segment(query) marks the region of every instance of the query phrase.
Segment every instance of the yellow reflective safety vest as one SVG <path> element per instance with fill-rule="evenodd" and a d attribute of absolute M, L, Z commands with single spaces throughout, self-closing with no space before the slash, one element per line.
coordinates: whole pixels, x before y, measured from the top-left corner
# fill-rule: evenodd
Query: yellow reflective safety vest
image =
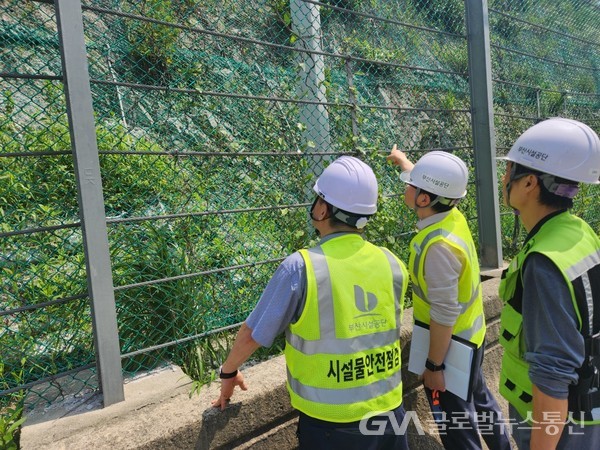
<path fill-rule="evenodd" d="M 481 282 L 477 255 L 473 239 L 463 214 L 453 207 L 446 217 L 440 221 L 424 228 L 411 240 L 410 247 L 409 270 L 412 283 L 412 294 L 414 319 L 429 324 L 430 320 L 430 302 L 428 298 L 428 290 L 424 276 L 424 267 L 427 251 L 432 244 L 441 241 L 463 254 L 466 264 L 458 279 L 458 300 L 461 307 L 461 311 L 453 328 L 453 334 L 474 343 L 480 347 L 485 337 L 485 319 L 483 309 Z"/>
<path fill-rule="evenodd" d="M 392 410 L 402 404 L 401 351 L 399 339 L 404 296 L 407 288 L 408 276 L 404 264 L 387 249 L 378 247 L 364 240 L 358 233 L 348 233 L 335 236 L 316 247 L 299 251 L 306 264 L 307 281 L 305 306 L 297 322 L 290 325 L 286 331 L 286 343 L 285 354 L 288 373 L 287 386 L 293 407 L 312 417 L 330 422 L 345 423 L 361 420 L 367 414 Z"/>
<path fill-rule="evenodd" d="M 567 212 L 562 212 L 547 220 L 527 242 L 503 273 L 499 289 L 500 296 L 504 302 L 501 318 L 500 342 L 504 349 L 500 381 L 500 392 L 525 420 L 531 421 L 533 408 L 533 392 L 532 383 L 529 377 L 529 364 L 524 357 L 526 350 L 523 332 L 522 303 L 524 299 L 522 281 L 523 264 L 528 255 L 535 252 L 543 254 L 551 260 L 562 273 L 571 294 L 571 298 L 579 323 L 579 330 L 584 337 L 586 347 L 584 365 L 578 370 L 579 382 L 577 386 L 571 386 L 569 396 L 569 409 L 572 421 L 587 424 L 600 424 L 600 392 L 589 389 L 594 377 L 588 378 L 585 373 L 594 372 L 594 363 L 600 356 L 599 337 L 593 338 L 600 330 L 599 320 L 594 318 L 594 310 L 600 308 L 600 239 L 587 223 Z"/>

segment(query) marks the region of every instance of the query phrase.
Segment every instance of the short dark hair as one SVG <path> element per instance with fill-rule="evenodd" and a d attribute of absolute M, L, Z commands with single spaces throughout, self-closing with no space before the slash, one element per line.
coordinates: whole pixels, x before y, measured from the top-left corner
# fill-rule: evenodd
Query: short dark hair
<path fill-rule="evenodd" d="M 331 204 L 327 203 L 328 212 L 330 217 L 329 218 L 330 221 L 332 225 L 343 225 L 350 226 L 335 216 L 334 212 L 334 208 Z"/>
<path fill-rule="evenodd" d="M 358 228 L 357 227 L 345 222 L 337 217 L 336 212 L 341 211 L 347 215 L 351 215 L 351 214 L 337 208 L 332 205 L 324 200 L 323 200 L 326 204 L 328 210 L 329 218 L 331 225 L 335 226 L 339 226 L 343 225 L 361 231 L 363 230 Z"/>
<path fill-rule="evenodd" d="M 573 207 L 573 199 L 571 198 L 560 196 L 553 193 L 548 190 L 540 178 L 545 173 L 540 171 L 526 167 L 516 163 L 512 164 L 516 164 L 515 175 L 527 174 L 531 174 L 537 177 L 540 187 L 540 191 L 539 200 L 540 204 L 553 208 L 564 209 L 569 209 Z M 579 184 L 574 181 L 565 179 L 557 176 L 554 176 L 555 183 L 576 186 Z"/>
<path fill-rule="evenodd" d="M 441 213 L 446 212 L 451 210 L 455 205 L 447 205 L 440 202 L 436 202 L 435 204 L 431 205 L 432 210 L 436 213 Z M 421 189 L 420 192 L 421 193 L 428 195 L 430 199 L 430 202 L 433 203 L 438 197 L 438 195 L 430 193 L 430 192 L 423 189 Z"/>

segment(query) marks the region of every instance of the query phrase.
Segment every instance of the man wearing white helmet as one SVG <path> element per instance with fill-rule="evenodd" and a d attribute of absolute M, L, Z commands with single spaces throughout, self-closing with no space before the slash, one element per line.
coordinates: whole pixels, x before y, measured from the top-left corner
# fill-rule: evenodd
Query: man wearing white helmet
<path fill-rule="evenodd" d="M 407 184 L 404 201 L 418 215 L 417 233 L 410 243 L 409 271 L 412 283 L 413 314 L 415 321 L 429 327 L 430 335 L 428 358 L 422 375 L 426 393 L 435 418 L 440 428 L 440 436 L 445 448 L 449 450 L 482 449 L 479 428 L 487 431 L 482 434 L 490 450 L 510 449 L 510 441 L 498 404 L 486 385 L 481 366 L 484 354 L 485 322 L 478 259 L 474 243 L 465 218 L 455 207 L 466 194 L 468 170 L 463 161 L 455 155 L 440 151 L 432 151 L 423 156 L 413 165 L 395 145 L 387 158 L 402 168 L 401 180 Z M 471 342 L 476 349 L 474 360 L 475 367 L 471 393 L 467 402 L 445 388 L 444 363 L 452 335 Z"/>
<path fill-rule="evenodd" d="M 520 423 L 511 427 L 513 435 L 520 449 L 559 449 L 597 448 L 600 440 L 600 239 L 587 223 L 568 212 L 581 183 L 597 184 L 600 173 L 600 141 L 597 134 L 588 126 L 578 121 L 553 117 L 529 128 L 516 141 L 505 158 L 507 164 L 503 182 L 504 203 L 519 212 L 519 217 L 528 233 L 522 248 L 503 274 L 499 293 L 505 303 L 502 313 L 500 342 L 504 348 L 499 392 L 508 400 L 511 421 Z"/>
<path fill-rule="evenodd" d="M 393 425 L 403 423 L 405 413 L 402 403 L 401 355 L 399 337 L 404 298 L 408 282 L 408 275 L 404 264 L 387 249 L 374 246 L 362 238 L 362 231 L 377 208 L 378 187 L 376 178 L 371 168 L 357 158 L 343 155 L 329 165 L 315 183 L 316 197 L 310 211 L 312 223 L 322 239 L 316 247 L 295 252 L 283 261 L 267 285 L 256 307 L 241 328 L 230 353 L 220 369 L 221 395 L 212 405 L 224 409 L 237 386 L 246 391 L 243 375 L 238 369 L 258 347 L 271 345 L 276 336 L 285 331 L 286 343 L 287 386 L 292 406 L 299 411 L 298 436 L 301 449 L 407 449 L 407 437 L 394 435 Z M 377 420 L 377 430 L 385 417 L 390 418 L 384 435 L 360 433 L 373 426 L 361 421 L 365 416 L 383 413 Z"/>

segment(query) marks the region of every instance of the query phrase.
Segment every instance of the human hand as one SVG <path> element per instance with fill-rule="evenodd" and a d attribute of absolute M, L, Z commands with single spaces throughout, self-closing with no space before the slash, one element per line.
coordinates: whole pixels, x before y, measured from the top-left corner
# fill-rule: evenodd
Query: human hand
<path fill-rule="evenodd" d="M 211 402 L 213 407 L 220 407 L 222 411 L 228 405 L 233 394 L 235 386 L 239 386 L 241 390 L 246 391 L 247 387 L 245 383 L 244 378 L 240 370 L 235 377 L 228 379 L 221 379 L 221 388 L 220 395 L 218 399 Z"/>
<path fill-rule="evenodd" d="M 444 393 L 445 389 L 445 384 L 444 371 L 442 370 L 433 372 L 429 370 L 425 370 L 423 374 L 423 382 L 426 387 L 432 390 L 438 390 Z"/>
<path fill-rule="evenodd" d="M 412 169 L 413 165 L 410 161 L 405 153 L 397 149 L 397 145 L 394 144 L 390 153 L 386 159 L 394 165 L 398 165 L 404 171 Z"/>

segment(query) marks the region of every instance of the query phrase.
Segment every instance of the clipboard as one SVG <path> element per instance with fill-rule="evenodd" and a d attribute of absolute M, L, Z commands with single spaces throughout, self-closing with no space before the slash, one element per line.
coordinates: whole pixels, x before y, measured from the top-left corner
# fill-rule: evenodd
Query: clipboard
<path fill-rule="evenodd" d="M 444 361 L 445 367 L 444 374 L 446 389 L 469 403 L 471 399 L 472 387 L 477 368 L 474 363 L 477 347 L 474 343 L 454 335 L 452 335 L 448 351 Z M 413 328 L 413 332 L 409 357 L 408 370 L 413 373 L 420 375 L 425 371 L 425 362 L 428 356 L 430 335 L 429 332 L 429 325 L 419 321 L 415 321 Z"/>

